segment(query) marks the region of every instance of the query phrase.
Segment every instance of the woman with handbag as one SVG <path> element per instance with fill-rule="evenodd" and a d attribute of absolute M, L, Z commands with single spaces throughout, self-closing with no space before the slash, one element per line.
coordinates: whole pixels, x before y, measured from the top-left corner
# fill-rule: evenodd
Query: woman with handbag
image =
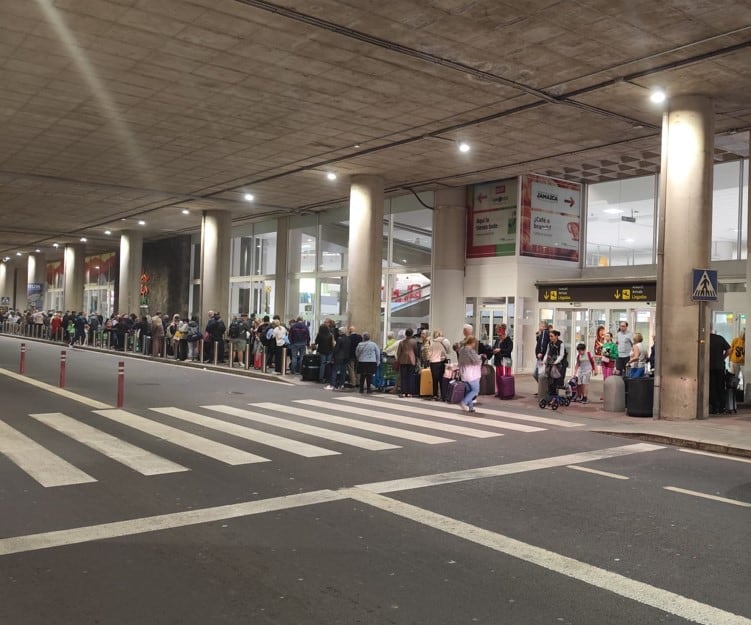
<path fill-rule="evenodd" d="M 548 393 L 550 397 L 557 395 L 557 388 L 562 387 L 565 373 L 567 366 L 566 351 L 565 347 L 560 339 L 560 331 L 556 330 L 550 330 L 550 335 L 548 345 L 544 359 L 546 370 L 546 375 L 549 381 Z"/>
<path fill-rule="evenodd" d="M 617 346 L 614 341 L 611 333 L 607 332 L 604 336 L 603 343 L 601 349 L 600 365 L 602 370 L 603 380 L 607 379 L 615 371 L 615 363 L 617 356 Z"/>

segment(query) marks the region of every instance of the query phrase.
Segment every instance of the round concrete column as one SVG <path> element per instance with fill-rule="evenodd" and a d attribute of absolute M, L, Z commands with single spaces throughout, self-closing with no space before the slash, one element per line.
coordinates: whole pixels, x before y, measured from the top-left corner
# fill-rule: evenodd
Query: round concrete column
<path fill-rule="evenodd" d="M 199 319 L 204 323 L 209 310 L 220 311 L 228 326 L 229 283 L 230 275 L 231 226 L 231 213 L 224 211 L 204 211 L 202 220 L 201 239 L 201 307 Z"/>
<path fill-rule="evenodd" d="M 710 266 L 714 135 L 714 118 L 712 100 L 699 96 L 680 96 L 672 99 L 663 120 L 663 130 L 660 205 L 660 239 L 658 243 L 657 362 L 657 375 L 655 381 L 655 409 L 660 418 L 679 420 L 693 419 L 706 416 L 708 397 L 708 356 L 709 320 L 702 317 L 700 304 L 691 301 L 692 287 L 692 268 L 705 268 Z M 650 337 L 644 337 L 645 345 L 649 345 Z"/>
<path fill-rule="evenodd" d="M 69 311 L 79 312 L 83 311 L 84 301 L 84 285 L 85 275 L 84 246 L 79 244 L 69 244 L 65 246 L 64 255 L 64 308 Z"/>
<path fill-rule="evenodd" d="M 350 193 L 348 268 L 347 291 L 347 317 L 349 325 L 354 325 L 360 333 L 368 332 L 373 340 L 379 342 L 381 335 L 381 289 L 383 234 L 384 188 L 382 178 L 370 175 L 352 176 Z"/>
<path fill-rule="evenodd" d="M 290 311 L 288 305 L 288 271 L 287 267 L 288 257 L 288 241 L 289 221 L 289 217 L 285 217 L 277 219 L 276 262 L 276 272 L 274 306 L 273 311 L 281 316 L 284 324 L 289 319 Z M 297 311 L 293 314 L 297 317 Z"/>
<path fill-rule="evenodd" d="M 433 226 L 433 241 L 430 322 L 430 329 L 442 329 L 446 337 L 452 340 L 461 335 L 465 317 L 464 276 L 465 272 L 466 224 L 466 188 L 439 190 L 435 197 L 435 204 Z"/>
<path fill-rule="evenodd" d="M 13 307 L 13 275 L 14 265 L 9 261 L 5 262 L 0 262 L 0 305 L 4 306 Z"/>
<path fill-rule="evenodd" d="M 119 262 L 118 305 L 117 311 L 121 314 L 140 313 L 140 277 L 142 265 L 143 235 L 140 231 L 122 232 L 120 240 Z"/>
<path fill-rule="evenodd" d="M 40 253 L 30 253 L 27 259 L 27 308 L 33 308 L 44 309 L 44 299 L 46 287 L 46 273 L 45 256 Z M 35 285 L 30 293 L 32 289 L 31 285 Z"/>

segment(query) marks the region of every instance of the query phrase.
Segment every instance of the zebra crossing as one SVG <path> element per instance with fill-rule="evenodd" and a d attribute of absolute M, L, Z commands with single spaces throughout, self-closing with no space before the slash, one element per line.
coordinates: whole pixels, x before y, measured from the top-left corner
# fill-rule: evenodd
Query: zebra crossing
<path fill-rule="evenodd" d="M 396 450 L 407 444 L 438 445 L 453 443 L 460 439 L 490 439 L 504 436 L 506 432 L 529 434 L 545 431 L 549 427 L 575 427 L 583 425 L 569 421 L 484 409 L 482 415 L 462 413 L 452 406 L 430 402 L 392 401 L 386 397 L 340 396 L 330 400 L 302 399 L 283 404 L 274 402 L 253 402 L 247 408 L 220 404 L 200 406 L 196 411 L 171 406 L 148 408 L 141 414 L 121 409 L 97 409 L 90 412 L 121 427 L 127 433 L 137 431 L 140 440 L 157 439 L 160 448 L 175 446 L 225 465 L 237 466 L 271 462 L 267 450 L 309 459 L 342 455 L 342 448 L 329 449 L 334 444 L 369 452 Z M 96 427 L 100 420 L 86 416 L 75 417 L 59 412 L 29 414 L 30 419 L 48 428 L 50 437 L 57 435 L 77 442 L 143 476 L 149 477 L 191 471 L 189 456 L 180 464 Z M 30 436 L 0 420 L 0 454 L 43 487 L 69 486 L 98 482 L 97 477 L 75 466 L 71 460 L 58 455 Z M 222 440 L 235 439 L 252 443 L 259 454 L 214 439 L 211 434 L 222 434 Z M 298 440 L 297 435 L 319 439 L 321 445 Z M 288 435 L 277 434 L 259 428 L 272 428 Z"/>

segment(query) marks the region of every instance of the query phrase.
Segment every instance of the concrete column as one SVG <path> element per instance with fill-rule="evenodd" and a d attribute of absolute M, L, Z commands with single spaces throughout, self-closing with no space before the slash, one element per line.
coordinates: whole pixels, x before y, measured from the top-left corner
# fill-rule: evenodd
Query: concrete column
<path fill-rule="evenodd" d="M 462 327 L 465 322 L 465 300 L 464 291 L 466 236 L 466 188 L 441 190 L 436 193 L 433 226 L 433 242 L 430 319 L 430 329 L 442 329 L 445 335 L 451 342 L 462 335 Z"/>
<path fill-rule="evenodd" d="M 288 275 L 288 243 L 289 217 L 285 217 L 277 219 L 276 259 L 276 270 L 275 291 L 273 311 L 281 316 L 283 324 L 288 320 L 291 313 L 290 307 L 287 305 Z"/>
<path fill-rule="evenodd" d="M 140 278 L 142 266 L 143 240 L 143 234 L 139 231 L 130 231 L 121 233 L 119 255 L 119 274 L 117 311 L 121 314 L 140 313 Z"/>
<path fill-rule="evenodd" d="M 13 304 L 14 265 L 9 261 L 0 262 L 0 305 L 11 308 Z"/>
<path fill-rule="evenodd" d="M 370 175 L 358 175 L 351 178 L 349 221 L 349 260 L 348 267 L 346 316 L 348 325 L 354 325 L 360 333 L 368 332 L 374 340 L 379 341 L 381 336 L 381 286 L 382 264 L 384 197 L 384 183 L 381 177 Z"/>
<path fill-rule="evenodd" d="M 199 319 L 204 323 L 209 310 L 220 311 L 227 324 L 228 320 L 231 236 L 231 213 L 224 211 L 212 211 L 203 211 L 201 235 L 201 306 Z"/>
<path fill-rule="evenodd" d="M 65 310 L 79 312 L 84 310 L 84 287 L 85 275 L 84 246 L 80 244 L 69 244 L 65 246 L 64 255 L 64 306 Z"/>
<path fill-rule="evenodd" d="M 27 264 L 23 262 L 21 258 L 18 258 L 14 265 L 14 298 L 15 306 L 17 310 L 23 311 L 28 309 L 28 269 Z"/>
<path fill-rule="evenodd" d="M 45 256 L 40 253 L 32 253 L 28 255 L 27 262 L 27 308 L 44 309 L 44 301 L 46 289 L 46 271 Z M 31 285 L 35 285 L 30 293 L 32 289 Z"/>
<path fill-rule="evenodd" d="M 660 197 L 660 234 L 658 245 L 657 352 L 655 386 L 655 409 L 660 418 L 678 420 L 702 418 L 708 413 L 708 361 L 709 317 L 703 310 L 705 305 L 691 302 L 692 268 L 710 267 L 714 130 L 713 101 L 702 96 L 679 96 L 671 99 L 663 120 L 663 137 Z"/>
<path fill-rule="evenodd" d="M 751 220 L 748 219 L 751 215 L 751 185 L 747 184 L 746 187 L 747 193 L 746 197 L 741 197 L 741 204 L 747 216 L 745 238 L 746 236 L 746 251 L 747 255 L 746 266 L 746 295 L 745 299 L 747 316 L 751 311 L 751 240 L 749 240 L 749 232 L 751 232 Z M 744 392 L 744 402 L 747 398 L 751 398 L 751 356 L 745 359 L 743 370 Z M 751 135 L 747 149 L 751 150 Z M 741 182 L 741 194 L 744 185 Z M 751 175 L 751 167 L 749 172 Z M 747 183 L 749 181 L 741 181 Z"/>

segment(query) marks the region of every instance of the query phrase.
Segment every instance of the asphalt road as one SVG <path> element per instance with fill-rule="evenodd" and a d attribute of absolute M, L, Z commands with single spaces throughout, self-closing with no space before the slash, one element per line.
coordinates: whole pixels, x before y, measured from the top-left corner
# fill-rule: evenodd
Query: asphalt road
<path fill-rule="evenodd" d="M 28 341 L 25 379 L 18 379 L 19 340 L 0 336 L 0 624 L 6 625 L 90 624 L 432 624 L 486 623 L 495 625 L 695 623 L 750 625 L 751 462 L 683 451 L 590 432 L 575 410 L 519 412 L 512 403 L 485 397 L 473 418 L 450 406 L 422 400 L 326 392 L 318 385 L 251 378 L 127 358 L 124 408 L 116 410 L 117 355 L 67 349 L 66 395 L 57 393 L 60 347 Z"/>

